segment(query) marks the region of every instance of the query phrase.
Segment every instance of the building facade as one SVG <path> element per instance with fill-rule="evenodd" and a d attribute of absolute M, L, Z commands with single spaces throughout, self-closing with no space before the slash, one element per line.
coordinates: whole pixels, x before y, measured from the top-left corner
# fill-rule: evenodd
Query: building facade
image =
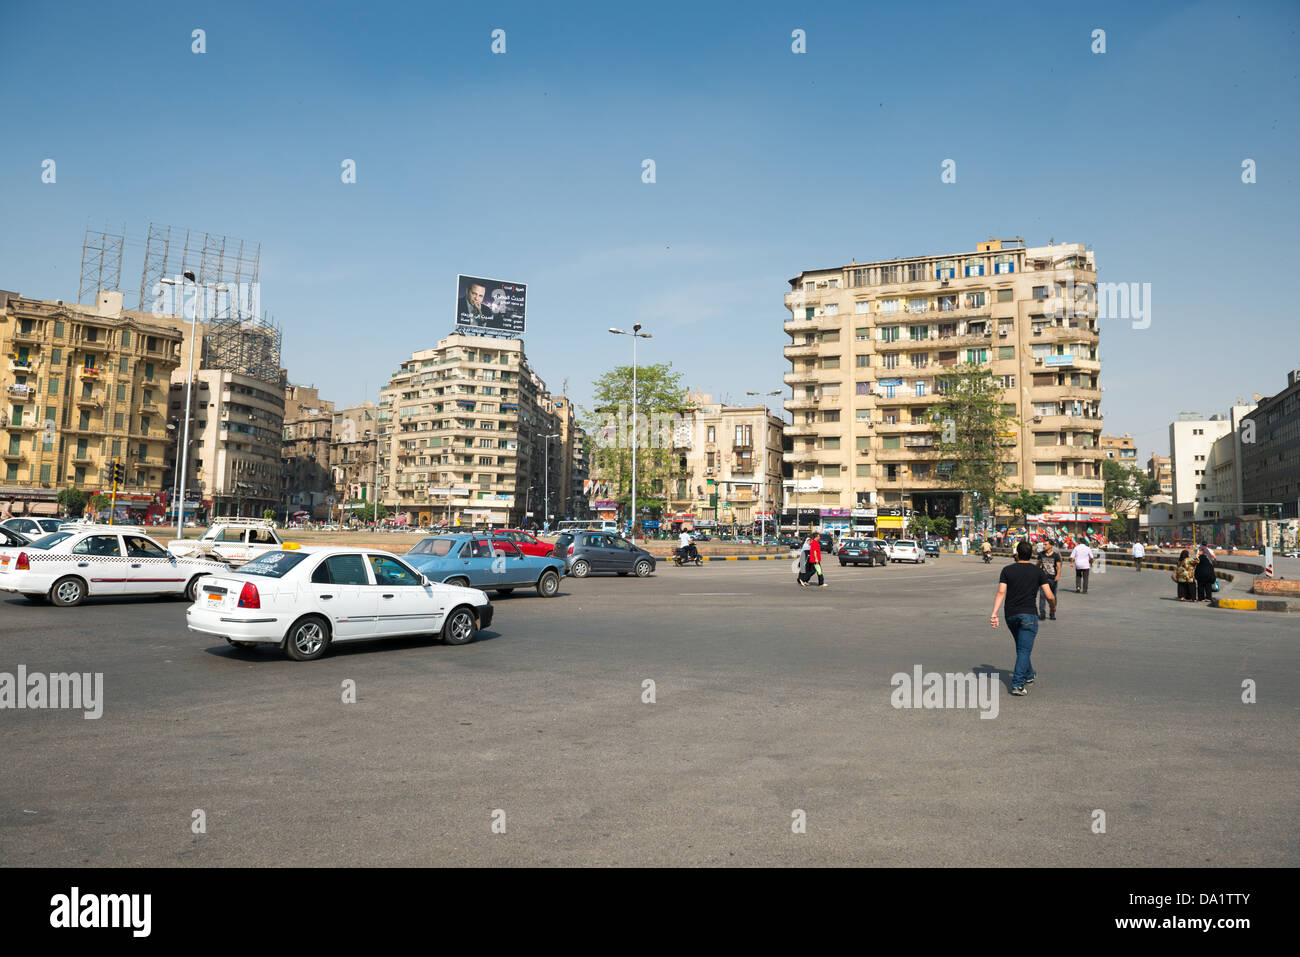
<path fill-rule="evenodd" d="M 330 450 L 330 463 L 335 498 L 340 505 L 359 500 L 367 504 L 376 501 L 378 474 L 378 451 L 379 447 L 378 410 L 374 403 L 366 402 L 361 405 L 337 411 L 333 414 L 332 439 Z"/>
<path fill-rule="evenodd" d="M 784 330 L 792 342 L 783 350 L 793 369 L 783 377 L 790 389 L 785 509 L 848 520 L 851 526 L 874 526 L 876 510 L 900 531 L 910 511 L 967 522 L 974 503 L 964 490 L 953 488 L 935 446 L 938 435 L 931 411 L 943 399 L 944 370 L 971 362 L 987 367 L 1002 383 L 1002 412 L 1018 423 L 1003 436 L 1002 485 L 1050 495 L 1052 502 L 1040 522 L 1070 529 L 1109 521 L 1103 502 L 1100 365 L 1093 252 L 1078 243 L 1029 248 L 1020 240 L 989 240 L 970 252 L 865 263 L 803 272 L 790 281 Z"/>
<path fill-rule="evenodd" d="M 1253 441 L 1241 444 L 1242 499 L 1249 503 L 1281 503 L 1281 518 L 1300 519 L 1300 390 L 1300 370 L 1288 372 L 1286 389 L 1272 397 L 1260 399 L 1256 408 L 1245 416 L 1244 422 L 1250 424 L 1243 434 L 1249 434 Z"/>
<path fill-rule="evenodd" d="M 1153 454 L 1148 460 L 1146 468 L 1148 477 L 1158 483 L 1159 487 L 1157 494 L 1153 497 L 1153 501 L 1163 498 L 1166 503 L 1172 503 L 1173 493 L 1172 459 L 1168 456 L 1157 456 Z"/>
<path fill-rule="evenodd" d="M 380 496 L 399 521 L 414 525 L 519 525 L 539 506 L 544 493 L 544 435 L 559 432 L 559 420 L 543 382 L 528 365 L 522 341 L 453 334 L 404 361 L 382 392 L 378 411 Z M 562 469 L 562 456 L 550 456 L 551 487 L 556 489 Z"/>
<path fill-rule="evenodd" d="M 1101 435 L 1100 440 L 1100 446 L 1107 459 L 1118 461 L 1122 464 L 1137 467 L 1138 455 L 1135 443 L 1131 435 L 1127 433 L 1123 436 L 1111 436 Z"/>
<path fill-rule="evenodd" d="M 1170 424 L 1170 455 L 1173 491 L 1171 513 L 1172 521 L 1179 523 L 1211 521 L 1240 514 L 1240 505 L 1243 501 L 1240 464 L 1241 458 L 1241 435 L 1239 427 L 1244 418 L 1255 407 L 1251 405 L 1233 405 L 1227 416 L 1215 413 L 1207 418 L 1195 413 L 1181 413 L 1178 420 Z"/>
<path fill-rule="evenodd" d="M 0 483 L 0 510 L 50 512 L 59 490 L 74 486 L 89 494 L 110 488 L 106 470 L 116 460 L 126 467 L 126 488 L 118 490 L 128 518 L 138 520 L 165 510 L 168 450 L 172 441 L 167 422 L 167 397 L 170 378 L 179 361 L 181 335 L 146 313 L 123 310 L 121 292 L 100 291 L 93 307 L 26 298 L 12 292 L 0 292 L 0 349 L 5 359 L 0 369 L 5 401 L 0 421 L 0 449 L 4 450 L 3 479 Z"/>
<path fill-rule="evenodd" d="M 303 512 L 313 518 L 324 518 L 328 508 L 326 502 L 336 488 L 331 468 L 331 439 L 334 414 L 334 403 L 320 398 L 317 388 L 290 384 L 285 388 L 285 407 L 281 455 L 282 475 L 281 501 L 288 518 Z"/>

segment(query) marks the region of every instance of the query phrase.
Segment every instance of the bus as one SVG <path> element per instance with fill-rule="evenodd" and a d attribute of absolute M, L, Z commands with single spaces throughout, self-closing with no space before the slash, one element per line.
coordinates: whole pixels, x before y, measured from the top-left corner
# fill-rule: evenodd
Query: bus
<path fill-rule="evenodd" d="M 557 531 L 562 533 L 585 529 L 595 529 L 610 532 L 617 532 L 619 527 L 617 522 L 613 520 L 590 519 L 592 520 L 564 520 L 558 523 Z"/>

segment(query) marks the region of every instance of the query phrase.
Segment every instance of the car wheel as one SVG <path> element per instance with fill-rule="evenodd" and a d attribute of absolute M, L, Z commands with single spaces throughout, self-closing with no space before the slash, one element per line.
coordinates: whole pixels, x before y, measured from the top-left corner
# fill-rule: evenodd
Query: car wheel
<path fill-rule="evenodd" d="M 839 563 L 841 567 L 845 567 L 846 563 L 842 558 Z"/>
<path fill-rule="evenodd" d="M 446 581 L 445 584 L 460 587 L 469 587 L 469 582 L 467 578 L 461 577 L 454 577 Z"/>
<path fill-rule="evenodd" d="M 472 640 L 475 634 L 477 625 L 475 616 L 469 608 L 463 606 L 453 610 L 446 620 L 442 632 L 442 638 L 445 643 L 453 645 L 462 645 Z"/>
<path fill-rule="evenodd" d="M 644 559 L 637 562 L 634 568 L 636 576 L 642 578 L 647 577 L 651 574 L 652 568 L 650 562 Z"/>
<path fill-rule="evenodd" d="M 511 595 L 515 588 L 511 587 L 512 588 L 506 588 L 496 589 L 498 595 L 504 597 Z"/>
<path fill-rule="evenodd" d="M 573 565 L 570 571 L 571 576 L 577 578 L 586 578 L 590 573 L 590 564 L 584 560 L 577 560 Z"/>
<path fill-rule="evenodd" d="M 50 598 L 54 604 L 63 607 L 69 607 L 79 605 L 86 596 L 86 586 L 83 580 L 74 576 L 68 576 L 55 582 L 50 591 Z"/>
<path fill-rule="evenodd" d="M 191 579 L 187 585 L 183 596 L 192 603 L 199 601 L 199 585 L 201 578 L 206 577 L 205 575 L 196 575 Z"/>
<path fill-rule="evenodd" d="M 552 598 L 557 596 L 560 588 L 560 580 L 558 574 L 552 570 L 548 570 L 542 574 L 538 581 L 537 588 L 538 594 L 545 598 Z"/>
<path fill-rule="evenodd" d="M 324 618 L 312 615 L 299 620 L 290 629 L 285 641 L 285 649 L 287 656 L 296 661 L 307 661 L 314 660 L 322 656 L 330 643 L 329 627 Z"/>

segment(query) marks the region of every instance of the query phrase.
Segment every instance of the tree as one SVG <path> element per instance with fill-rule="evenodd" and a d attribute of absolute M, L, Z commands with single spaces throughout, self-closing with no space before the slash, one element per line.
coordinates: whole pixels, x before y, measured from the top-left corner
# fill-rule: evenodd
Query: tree
<path fill-rule="evenodd" d="M 942 538 L 949 538 L 953 530 L 953 521 L 944 516 L 938 516 L 931 519 L 931 523 L 932 529 L 935 535 Z"/>
<path fill-rule="evenodd" d="M 636 367 L 637 422 L 633 422 L 632 366 L 619 366 L 599 377 L 593 384 L 593 406 L 582 409 L 583 427 L 594 437 L 591 476 L 610 483 L 611 497 L 626 509 L 630 507 L 632 487 L 631 478 L 632 448 L 635 441 L 637 456 L 637 507 L 666 507 L 669 494 L 683 473 L 680 451 L 675 449 L 675 430 L 693 410 L 684 399 L 686 390 L 681 381 L 682 375 L 672 369 L 671 362 Z"/>
<path fill-rule="evenodd" d="M 916 537 L 927 537 L 934 526 L 934 520 L 923 514 L 916 514 L 909 519 L 908 526 L 908 531 L 911 536 Z"/>
<path fill-rule="evenodd" d="M 102 493 L 96 493 L 89 498 L 89 506 L 92 511 L 101 511 L 108 508 L 111 503 L 111 497 Z"/>
<path fill-rule="evenodd" d="M 346 503 L 349 513 L 361 521 L 381 521 L 389 515 L 386 507 L 379 503 L 371 503 L 359 498 L 353 498 Z"/>
<path fill-rule="evenodd" d="M 57 504 L 63 509 L 66 516 L 73 517 L 83 515 L 87 502 L 87 497 L 83 491 L 75 487 L 61 489 L 57 496 Z"/>
<path fill-rule="evenodd" d="M 1012 511 L 1014 517 L 1018 516 L 1020 520 L 1011 523 L 1015 525 L 1024 525 L 1028 514 L 1040 513 L 1055 501 L 1055 496 L 1049 494 L 1033 493 L 1022 488 L 1008 491 L 1000 495 L 998 501 Z"/>
<path fill-rule="evenodd" d="M 1159 492 L 1159 482 L 1149 477 L 1138 467 L 1124 464 L 1112 459 L 1105 459 L 1102 463 L 1102 474 L 1104 482 L 1103 503 L 1106 509 L 1121 518 L 1131 511 L 1141 511 L 1149 505 L 1153 496 Z"/>
<path fill-rule="evenodd" d="M 276 513 L 274 509 L 268 508 L 263 510 L 263 518 L 268 521 L 272 521 L 275 519 Z"/>
<path fill-rule="evenodd" d="M 949 480 L 952 486 L 972 494 L 976 501 L 990 506 L 996 502 L 1004 479 L 1003 463 L 1007 458 L 1006 433 L 1013 433 L 1019 423 L 1002 410 L 1003 385 L 987 366 L 972 362 L 951 368 L 939 376 L 937 386 L 943 400 L 931 409 L 932 420 L 940 432 L 934 448 L 940 455 L 939 477 Z"/>

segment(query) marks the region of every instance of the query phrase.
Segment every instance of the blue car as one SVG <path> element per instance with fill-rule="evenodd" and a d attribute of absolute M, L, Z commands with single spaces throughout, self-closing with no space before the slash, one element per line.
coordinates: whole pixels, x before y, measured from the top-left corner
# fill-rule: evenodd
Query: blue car
<path fill-rule="evenodd" d="M 558 596 L 561 578 L 566 574 L 566 561 L 550 556 L 527 556 L 510 540 L 491 537 L 487 534 L 448 534 L 425 537 L 404 555 L 406 562 L 435 582 L 478 588 L 504 596 L 521 587 L 535 587 L 539 595 L 548 598 Z"/>

